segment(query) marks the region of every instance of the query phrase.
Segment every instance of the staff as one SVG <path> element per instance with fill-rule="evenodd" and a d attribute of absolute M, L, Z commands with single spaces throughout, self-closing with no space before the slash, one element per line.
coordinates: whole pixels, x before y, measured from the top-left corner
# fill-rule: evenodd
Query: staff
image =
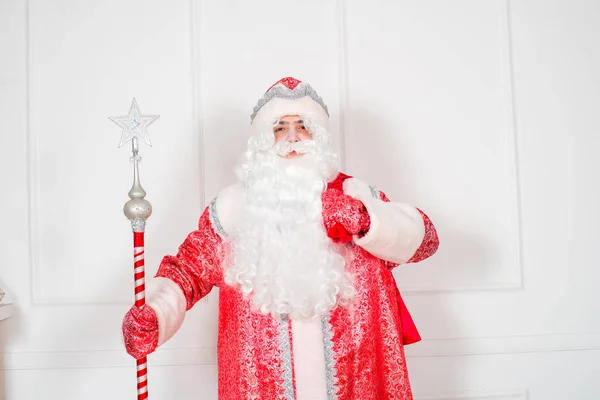
<path fill-rule="evenodd" d="M 150 139 L 146 128 L 160 116 L 156 115 L 141 115 L 136 99 L 134 98 L 127 116 L 113 117 L 108 117 L 123 129 L 119 147 L 131 141 L 133 156 L 129 159 L 134 165 L 134 175 L 133 184 L 128 194 L 131 199 L 125 203 L 123 210 L 126 217 L 130 220 L 133 233 L 134 271 L 134 284 L 135 306 L 141 308 L 145 303 L 144 241 L 145 225 L 152 212 L 151 203 L 143 197 L 147 195 L 140 182 L 139 171 L 139 163 L 141 159 L 139 152 L 138 139 L 151 146 Z M 147 356 L 136 360 L 137 374 L 137 400 L 144 400 L 148 398 L 147 361 Z"/>

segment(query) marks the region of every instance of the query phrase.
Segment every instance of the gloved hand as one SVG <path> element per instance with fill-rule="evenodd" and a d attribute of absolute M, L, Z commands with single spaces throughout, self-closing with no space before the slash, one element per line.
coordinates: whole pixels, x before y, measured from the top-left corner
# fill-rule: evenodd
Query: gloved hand
<path fill-rule="evenodd" d="M 126 314 L 123 320 L 122 327 L 123 339 L 127 353 L 136 359 L 140 359 L 148 354 L 152 353 L 157 348 L 159 335 L 158 320 L 155 312 L 150 306 L 146 305 L 139 308 L 134 305 Z"/>
<path fill-rule="evenodd" d="M 343 193 L 342 191 L 335 189 L 326 189 L 322 195 L 323 219 L 328 236 L 336 242 L 346 242 L 351 241 L 353 235 L 362 236 L 368 232 L 370 225 L 370 217 L 363 203 L 356 199 Z"/>

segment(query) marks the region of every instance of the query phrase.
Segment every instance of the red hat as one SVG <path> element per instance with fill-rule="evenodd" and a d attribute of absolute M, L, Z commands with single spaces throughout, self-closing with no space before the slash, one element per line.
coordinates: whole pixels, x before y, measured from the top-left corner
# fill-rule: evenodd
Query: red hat
<path fill-rule="evenodd" d="M 279 120 L 282 116 L 289 115 L 298 115 L 317 123 L 327 129 L 328 125 L 329 115 L 327 107 L 322 99 L 310 85 L 292 77 L 287 77 L 278 81 L 269 88 L 254 108 L 251 117 L 251 124 L 254 126 L 261 126 L 264 124 L 271 124 Z"/>

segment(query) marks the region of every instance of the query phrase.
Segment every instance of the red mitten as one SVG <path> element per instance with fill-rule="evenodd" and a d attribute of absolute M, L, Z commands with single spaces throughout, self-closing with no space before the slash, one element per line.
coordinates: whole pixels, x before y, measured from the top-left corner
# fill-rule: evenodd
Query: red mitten
<path fill-rule="evenodd" d="M 370 217 L 363 203 L 343 193 L 342 191 L 334 189 L 326 189 L 323 193 L 322 197 L 323 213 L 323 220 L 329 237 L 338 242 L 347 242 L 351 240 L 353 235 L 363 235 L 369 230 L 370 224 Z"/>
<path fill-rule="evenodd" d="M 122 326 L 122 330 L 124 342 L 127 353 L 136 359 L 140 359 L 148 354 L 152 353 L 157 348 L 159 335 L 157 315 L 149 305 L 145 305 L 140 308 L 133 306 L 126 314 L 123 320 Z"/>

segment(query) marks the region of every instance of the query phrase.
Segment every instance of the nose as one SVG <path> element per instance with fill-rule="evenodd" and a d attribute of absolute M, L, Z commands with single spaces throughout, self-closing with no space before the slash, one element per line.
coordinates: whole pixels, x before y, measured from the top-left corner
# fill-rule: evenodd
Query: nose
<path fill-rule="evenodd" d="M 296 128 L 292 126 L 289 130 L 288 132 L 287 141 L 293 143 L 300 141 L 300 139 L 295 129 Z"/>

